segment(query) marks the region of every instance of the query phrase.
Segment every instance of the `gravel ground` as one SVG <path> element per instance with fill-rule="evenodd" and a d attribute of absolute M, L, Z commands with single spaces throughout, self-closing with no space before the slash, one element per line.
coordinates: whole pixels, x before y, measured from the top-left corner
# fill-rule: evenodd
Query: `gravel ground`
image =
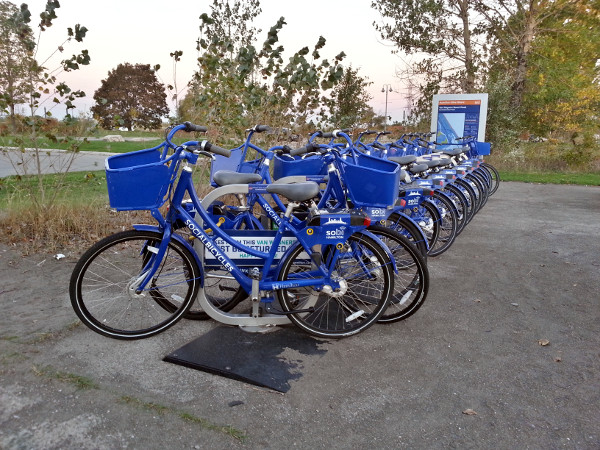
<path fill-rule="evenodd" d="M 338 341 L 314 341 L 318 351 L 306 354 L 282 342 L 281 359 L 292 362 L 296 372 L 289 391 L 283 394 L 161 361 L 167 354 L 218 326 L 212 322 L 183 321 L 159 336 L 129 343 L 103 337 L 79 324 L 68 299 L 68 280 L 79 255 L 67 252 L 60 261 L 49 255 L 21 256 L 16 247 L 0 247 L 0 445 L 5 449 L 223 448 L 388 448 L 599 449 L 600 441 L 600 187 L 588 187 L 504 183 L 446 253 L 429 261 L 432 282 L 429 297 L 421 309 L 407 320 L 391 325 L 377 325 L 354 337 Z"/>

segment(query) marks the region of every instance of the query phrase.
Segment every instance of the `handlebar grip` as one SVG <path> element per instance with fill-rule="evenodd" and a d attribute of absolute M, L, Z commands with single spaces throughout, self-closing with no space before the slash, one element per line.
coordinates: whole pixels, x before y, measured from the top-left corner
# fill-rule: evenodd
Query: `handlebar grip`
<path fill-rule="evenodd" d="M 309 143 L 309 144 L 306 145 L 302 147 L 290 150 L 289 154 L 292 156 L 295 156 L 310 152 L 316 149 L 318 147 L 316 147 Z"/>
<path fill-rule="evenodd" d="M 344 128 L 346 129 L 338 129 L 331 132 L 323 133 L 321 136 L 321 137 L 326 138 L 334 138 L 339 137 L 339 132 L 347 134 L 351 131 L 349 128 Z"/>
<path fill-rule="evenodd" d="M 254 131 L 258 133 L 265 132 L 270 130 L 270 127 L 267 125 L 257 125 L 254 127 Z"/>
<path fill-rule="evenodd" d="M 220 147 L 205 140 L 200 143 L 200 148 L 203 150 L 217 154 L 227 157 L 231 157 L 231 150 L 225 149 Z"/>
<path fill-rule="evenodd" d="M 195 125 L 188 121 L 183 124 L 185 126 L 184 131 L 189 132 L 207 132 L 208 128 L 204 126 Z"/>

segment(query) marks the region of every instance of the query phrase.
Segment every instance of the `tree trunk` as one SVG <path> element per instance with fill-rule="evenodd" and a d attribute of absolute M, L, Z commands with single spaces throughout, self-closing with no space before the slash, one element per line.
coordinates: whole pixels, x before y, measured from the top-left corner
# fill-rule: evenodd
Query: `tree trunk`
<path fill-rule="evenodd" d="M 518 110 L 521 108 L 525 87 L 527 74 L 528 58 L 537 25 L 537 20 L 538 12 L 535 8 L 535 2 L 530 2 L 530 7 L 525 15 L 523 31 L 516 54 L 516 65 L 513 83 L 511 87 L 511 96 L 510 103 L 511 107 Z"/>
<path fill-rule="evenodd" d="M 462 21 L 463 27 L 463 33 L 462 31 L 465 55 L 465 62 L 466 76 L 462 83 L 464 92 L 467 93 L 473 93 L 475 90 L 475 67 L 473 59 L 473 53 L 471 39 L 471 35 L 469 19 L 469 4 L 467 0 L 460 0 L 458 3 L 459 11 L 459 15 Z"/>
<path fill-rule="evenodd" d="M 12 133 L 16 133 L 17 129 L 17 127 L 15 115 L 15 105 L 11 103 L 9 106 L 9 113 L 10 119 L 11 131 Z"/>

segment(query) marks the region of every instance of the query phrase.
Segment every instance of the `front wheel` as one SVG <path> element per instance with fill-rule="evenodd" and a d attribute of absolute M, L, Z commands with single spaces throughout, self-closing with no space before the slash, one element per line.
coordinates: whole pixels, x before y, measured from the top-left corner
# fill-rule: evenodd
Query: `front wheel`
<path fill-rule="evenodd" d="M 158 232 L 129 230 L 108 237 L 95 244 L 83 255 L 75 267 L 70 280 L 70 293 L 71 303 L 76 313 L 86 326 L 105 336 L 118 339 L 136 339 L 150 337 L 165 330 L 177 322 L 189 308 L 199 289 L 201 282 L 200 270 L 192 253 L 181 243 L 173 239 L 169 243 L 162 261 L 152 280 L 141 293 L 135 293 L 144 272 L 153 264 L 163 236 Z"/>
<path fill-rule="evenodd" d="M 317 337 L 340 338 L 359 333 L 375 323 L 385 310 L 393 290 L 394 276 L 391 261 L 384 249 L 372 239 L 361 233 L 354 233 L 344 244 L 322 246 L 321 251 L 322 258 L 321 267 L 325 266 L 329 276 L 335 279 L 341 288 L 337 292 L 324 286 L 297 287 L 277 290 L 277 297 L 283 309 L 289 313 L 290 320 L 301 329 Z M 301 245 L 297 245 L 288 255 L 282 263 L 277 279 L 281 281 L 305 280 L 322 276 Z"/>

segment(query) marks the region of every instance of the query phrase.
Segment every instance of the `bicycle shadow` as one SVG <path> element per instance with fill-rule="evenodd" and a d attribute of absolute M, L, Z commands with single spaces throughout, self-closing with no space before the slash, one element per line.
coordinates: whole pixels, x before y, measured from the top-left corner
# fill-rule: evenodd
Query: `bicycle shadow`
<path fill-rule="evenodd" d="M 308 356 L 322 356 L 327 353 L 326 345 L 330 341 L 317 339 L 291 326 L 279 327 L 276 331 L 264 334 L 260 333 L 249 333 L 236 327 L 219 326 L 176 350 L 163 358 L 164 361 L 222 376 L 284 393 L 290 390 L 290 381 L 297 380 L 303 376 L 306 361 L 298 358 L 298 354 Z"/>

